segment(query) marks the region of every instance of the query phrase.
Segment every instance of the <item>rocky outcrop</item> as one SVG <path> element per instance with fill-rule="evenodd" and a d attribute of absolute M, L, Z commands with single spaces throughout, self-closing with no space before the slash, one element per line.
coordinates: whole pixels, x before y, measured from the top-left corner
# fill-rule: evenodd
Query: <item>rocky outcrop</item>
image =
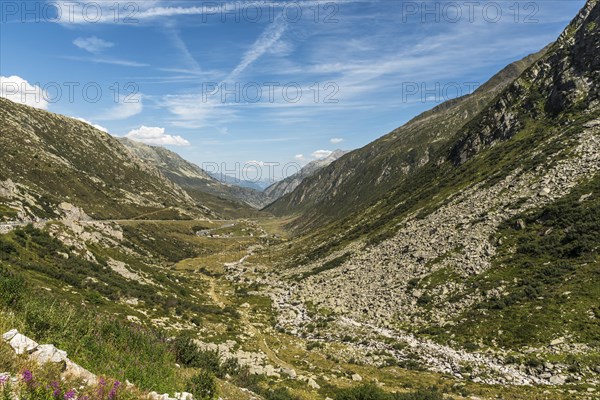
<path fill-rule="evenodd" d="M 566 117 L 571 113 L 581 113 L 597 106 L 600 95 L 600 8 L 595 0 L 588 2 L 555 43 L 551 45 L 546 54 L 509 86 L 487 110 L 462 133 L 463 137 L 455 144 L 450 153 L 450 160 L 456 164 L 462 164 L 484 149 L 499 141 L 504 141 L 511 138 L 524 127 L 528 121 Z"/>
<path fill-rule="evenodd" d="M 62 364 L 62 370 L 63 376 L 75 379 L 80 379 L 88 385 L 96 385 L 99 379 L 89 371 L 75 363 L 67 357 L 67 353 L 54 347 L 53 345 L 49 344 L 40 345 L 31 339 L 20 333 L 15 328 L 2 335 L 2 339 L 10 345 L 18 355 L 27 354 L 30 359 L 40 364 L 51 363 Z"/>
<path fill-rule="evenodd" d="M 66 378 L 77 379 L 90 386 L 97 385 L 99 381 L 98 377 L 89 371 L 69 359 L 66 352 L 58 349 L 53 344 L 46 344 L 40 345 L 31 339 L 13 329 L 3 334 L 2 339 L 12 347 L 16 354 L 20 355 L 27 354 L 30 360 L 34 361 L 42 365 L 48 363 L 62 365 L 62 375 Z M 170 397 L 169 394 L 159 394 L 155 392 L 150 392 L 146 398 L 150 400 L 193 400 L 194 398 L 192 394 L 186 392 L 176 393 L 174 397 Z M 10 376 L 7 374 L 0 374 L 0 376 Z M 129 387 L 134 385 L 128 383 Z"/>

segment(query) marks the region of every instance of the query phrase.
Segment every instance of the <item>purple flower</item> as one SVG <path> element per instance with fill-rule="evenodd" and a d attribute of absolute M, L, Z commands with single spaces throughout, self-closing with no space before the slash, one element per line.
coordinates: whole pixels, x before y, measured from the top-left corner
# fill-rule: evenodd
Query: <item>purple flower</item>
<path fill-rule="evenodd" d="M 75 391 L 72 389 L 65 393 L 64 398 L 66 400 L 70 400 L 75 399 L 76 395 Z M 85 396 L 86 398 L 88 397 L 86 396 Z"/>
<path fill-rule="evenodd" d="M 46 387 L 53 389 L 53 397 L 55 398 L 59 398 L 61 395 L 61 391 L 59 383 L 57 381 L 53 381 Z"/>
<path fill-rule="evenodd" d="M 121 382 L 119 381 L 115 381 L 111 390 L 108 395 L 108 399 L 111 400 L 117 399 L 116 398 L 118 389 L 121 384 Z"/>
<path fill-rule="evenodd" d="M 22 372 L 22 380 L 26 383 L 30 383 L 33 379 L 33 375 L 31 371 L 29 370 L 25 370 L 23 371 Z"/>
<path fill-rule="evenodd" d="M 7 375 L 4 375 L 0 376 L 0 386 L 6 384 L 8 382 L 9 378 L 9 376 Z"/>

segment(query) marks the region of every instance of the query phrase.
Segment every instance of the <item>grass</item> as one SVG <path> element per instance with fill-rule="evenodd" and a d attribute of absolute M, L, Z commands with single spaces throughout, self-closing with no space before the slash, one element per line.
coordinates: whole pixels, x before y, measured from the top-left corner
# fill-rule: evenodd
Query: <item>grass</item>
<path fill-rule="evenodd" d="M 128 323 L 118 318 L 99 314 L 93 309 L 87 307 L 75 306 L 60 300 L 51 294 L 36 291 L 28 285 L 23 277 L 2 266 L 0 270 L 0 301 L 2 326 L 15 328 L 39 343 L 51 343 L 67 352 L 70 358 L 84 367 L 102 375 L 111 376 L 122 381 L 129 380 L 142 389 L 161 391 L 172 391 L 176 389 L 183 389 L 183 382 L 176 375 L 175 358 L 170 346 L 160 332 L 144 327 Z"/>
<path fill-rule="evenodd" d="M 504 287 L 503 295 L 490 297 L 472 308 L 451 331 L 460 338 L 480 339 L 490 346 L 494 342 L 503 347 L 514 348 L 529 345 L 545 346 L 553 339 L 564 336 L 570 337 L 569 341 L 588 344 L 600 350 L 600 311 L 596 299 L 600 297 L 600 259 L 598 253 L 598 244 L 600 240 L 600 176 L 576 187 L 569 195 L 546 206 L 514 217 L 503 225 L 497 237 L 502 244 L 498 246 L 498 253 L 494 261 L 494 267 L 488 274 L 470 279 L 468 286 L 474 291 L 485 293 L 495 288 Z M 517 220 L 525 222 L 525 229 L 518 229 Z"/>

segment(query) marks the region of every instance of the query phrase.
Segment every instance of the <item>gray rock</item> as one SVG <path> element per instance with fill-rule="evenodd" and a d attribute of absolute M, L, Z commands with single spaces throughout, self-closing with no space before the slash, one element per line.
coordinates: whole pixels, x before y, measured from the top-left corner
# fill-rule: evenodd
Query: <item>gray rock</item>
<path fill-rule="evenodd" d="M 11 330 L 3 335 L 3 339 L 13 348 L 16 354 L 20 355 L 31 351 L 38 347 L 38 343 L 19 333 L 15 330 Z"/>
<path fill-rule="evenodd" d="M 555 375 L 551 377 L 550 376 L 549 383 L 553 385 L 563 385 L 566 383 L 567 377 L 563 375 Z"/>
<path fill-rule="evenodd" d="M 30 358 L 35 361 L 41 364 L 49 363 L 56 363 L 65 362 L 68 360 L 66 351 L 61 350 L 57 349 L 54 345 L 48 344 L 43 344 L 45 345 L 40 345 L 31 353 Z"/>

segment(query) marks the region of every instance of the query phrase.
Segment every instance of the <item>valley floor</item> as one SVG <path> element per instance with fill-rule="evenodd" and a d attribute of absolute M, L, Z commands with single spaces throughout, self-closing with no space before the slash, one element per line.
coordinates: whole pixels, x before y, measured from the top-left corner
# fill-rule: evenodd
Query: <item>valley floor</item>
<path fill-rule="evenodd" d="M 288 285 L 273 261 L 287 241 L 283 222 L 272 217 L 258 220 L 215 221 L 159 221 L 45 222 L 44 231 L 50 231 L 64 243 L 69 243 L 71 251 L 81 245 L 79 253 L 92 250 L 90 258 L 106 257 L 106 263 L 122 284 L 157 290 L 162 297 L 168 297 L 164 305 L 151 304 L 151 299 L 120 295 L 111 300 L 112 294 L 92 295 L 89 288 L 65 283 L 59 275 L 49 281 L 44 279 L 45 271 L 24 270 L 27 280 L 74 303 L 81 302 L 102 313 L 111 314 L 120 319 L 159 329 L 172 338 L 185 333 L 191 336 L 200 350 L 217 350 L 223 361 L 234 357 L 250 376 L 223 374 L 218 380 L 220 396 L 224 399 L 312 399 L 339 398 L 340 389 L 359 386 L 371 382 L 387 392 L 411 393 L 435 387 L 449 398 L 561 399 L 566 398 L 593 398 L 594 385 L 532 386 L 486 385 L 479 376 L 469 374 L 469 361 L 494 360 L 492 356 L 463 354 L 464 375 L 430 372 L 418 356 L 419 349 L 409 352 L 414 358 L 398 357 L 393 350 L 406 348 L 407 336 L 401 332 L 385 332 L 331 315 L 311 318 L 324 310 L 311 310 L 311 304 L 288 303 L 299 311 L 299 327 L 306 325 L 306 321 L 316 321 L 314 326 L 296 330 L 284 329 L 280 323 L 283 302 L 290 298 Z M 94 357 L 86 354 L 85 343 L 73 343 L 74 338 L 51 333 L 48 327 L 37 340 L 57 338 L 57 347 L 70 341 L 69 355 L 97 374 L 111 374 L 111 369 L 103 366 L 95 372 Z M 37 327 L 24 317 L 3 311 L 0 316 L 1 331 L 18 328 L 35 337 Z M 197 371 L 196 367 L 176 369 L 169 364 L 170 383 L 157 389 L 175 391 L 183 378 Z M 29 234 L 35 240 L 36 231 L 23 233 L 18 228 L 4 238 L 5 243 Z M 408 346 L 442 346 L 430 341 L 415 338 Z M 15 361 L 0 361 L 0 370 L 23 365 Z M 3 267 L 15 271 L 24 267 L 11 265 L 11 259 L 4 259 Z M 127 241 L 126 252 L 115 252 L 114 247 Z M 439 357 L 449 357 L 450 348 L 437 353 Z M 280 387 L 286 397 L 272 397 Z M 140 383 L 140 388 L 154 388 L 151 382 Z M 1 354 L 9 354 L 5 344 L 0 344 Z M 124 377 L 137 384 L 134 373 Z M 101 274 L 88 281 L 109 279 Z M 166 258 L 159 263 L 154 254 L 160 254 Z"/>

